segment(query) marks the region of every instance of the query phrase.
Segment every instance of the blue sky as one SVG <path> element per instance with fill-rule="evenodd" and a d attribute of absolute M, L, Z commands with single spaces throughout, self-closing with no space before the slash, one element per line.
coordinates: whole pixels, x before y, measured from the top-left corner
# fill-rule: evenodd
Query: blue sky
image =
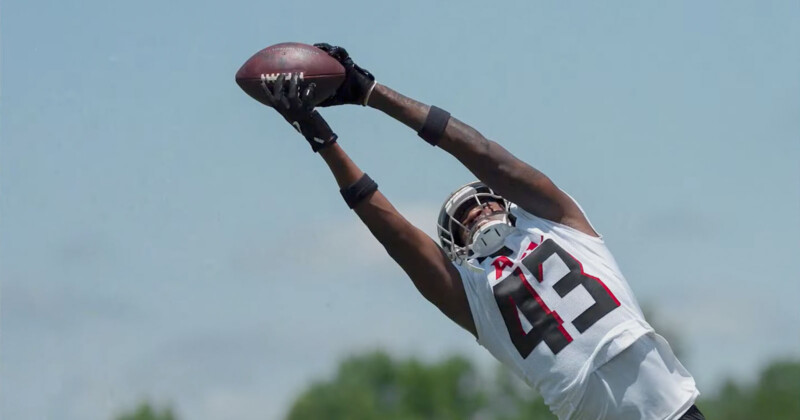
<path fill-rule="evenodd" d="M 311 380 L 329 374 L 343 355 L 384 346 L 399 354 L 434 358 L 457 351 L 487 365 L 491 359 L 472 339 L 421 298 L 343 202 L 325 165 L 285 122 L 239 90 L 232 79 L 239 66 L 258 49 L 282 41 L 341 43 L 381 82 L 422 101 L 442 106 L 546 173 L 583 205 L 611 248 L 638 297 L 685 338 L 687 364 L 706 393 L 728 376 L 747 381 L 772 357 L 800 357 L 800 267 L 800 3 L 793 1 L 626 2 L 516 2 L 489 6 L 487 2 L 163 2 L 159 1 L 4 1 L 0 23 L 0 416 L 4 419 L 106 419 L 143 398 L 172 403 L 184 420 L 280 418 L 294 394 Z M 451 156 L 424 143 L 406 128 L 374 110 L 350 107 L 322 111 L 350 154 L 407 216 L 431 234 L 440 202 L 455 187 L 473 179 Z"/>

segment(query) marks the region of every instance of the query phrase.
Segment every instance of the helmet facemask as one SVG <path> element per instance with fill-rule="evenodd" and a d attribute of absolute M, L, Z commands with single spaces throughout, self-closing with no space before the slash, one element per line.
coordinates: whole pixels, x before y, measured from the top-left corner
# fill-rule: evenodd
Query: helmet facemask
<path fill-rule="evenodd" d="M 457 263 L 461 263 L 470 259 L 488 256 L 500 249 L 503 245 L 505 237 L 511 232 L 513 224 L 509 215 L 509 202 L 498 195 L 485 184 L 478 182 L 474 182 L 461 187 L 449 196 L 442 207 L 439 217 L 437 230 L 441 245 L 450 259 Z M 464 216 L 476 206 L 487 207 L 491 201 L 500 205 L 502 209 L 478 216 L 467 226 L 463 225 Z M 466 243 L 461 235 L 465 231 Z M 499 219 L 497 214 L 504 214 Z M 488 218 L 488 222 L 482 222 Z"/>

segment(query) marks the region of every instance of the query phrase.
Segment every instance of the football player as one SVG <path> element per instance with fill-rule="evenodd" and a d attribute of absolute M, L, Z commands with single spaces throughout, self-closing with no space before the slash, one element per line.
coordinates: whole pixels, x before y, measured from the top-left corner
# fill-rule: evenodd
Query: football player
<path fill-rule="evenodd" d="M 377 184 L 348 157 L 331 128 L 313 106 L 314 84 L 300 90 L 297 75 L 261 84 L 271 105 L 302 134 L 329 166 L 347 203 L 396 262 L 403 268 L 421 294 L 453 321 L 474 335 L 480 344 L 537 391 L 559 419 L 704 419 L 694 403 L 699 394 L 693 378 L 676 358 L 667 342 L 650 327 L 616 262 L 576 201 L 540 172 L 442 109 L 410 99 L 376 82 L 372 74 L 355 64 L 343 47 L 316 44 L 346 67 L 346 80 L 333 96 L 322 101 L 320 107 L 353 104 L 377 108 L 417 132 L 425 141 L 453 155 L 479 179 L 459 188 L 445 200 L 437 219 L 439 245 L 403 217 L 377 188 Z"/>

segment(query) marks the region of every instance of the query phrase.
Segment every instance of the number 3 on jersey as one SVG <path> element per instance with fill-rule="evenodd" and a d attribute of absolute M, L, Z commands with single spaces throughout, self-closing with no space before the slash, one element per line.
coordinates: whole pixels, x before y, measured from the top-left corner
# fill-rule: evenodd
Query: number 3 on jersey
<path fill-rule="evenodd" d="M 520 269 L 516 268 L 513 272 L 493 287 L 495 298 L 504 320 L 512 341 L 521 356 L 525 359 L 542 340 L 555 355 L 570 343 L 573 339 L 563 326 L 563 321 L 558 314 L 550 309 L 533 288 Z M 551 239 L 547 239 L 531 251 L 521 262 L 540 284 L 544 280 L 543 263 L 554 256 L 560 259 L 568 269 L 567 273 L 552 286 L 559 296 L 563 297 L 580 285 L 584 288 L 595 302 L 571 322 L 580 334 L 621 304 L 600 279 L 585 274 L 580 263 Z M 494 261 L 499 276 L 501 270 L 504 256 Z M 505 260 L 510 266 L 510 261 Z"/>

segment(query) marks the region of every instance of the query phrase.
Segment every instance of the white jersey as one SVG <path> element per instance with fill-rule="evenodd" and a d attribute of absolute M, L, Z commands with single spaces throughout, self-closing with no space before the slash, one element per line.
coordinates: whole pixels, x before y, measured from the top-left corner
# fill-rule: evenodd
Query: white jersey
<path fill-rule="evenodd" d="M 545 402 L 560 419 L 676 419 L 691 406 L 698 394 L 693 380 L 663 341 L 646 321 L 627 283 L 601 238 L 591 236 L 564 225 L 537 217 L 512 204 L 509 212 L 516 218 L 514 231 L 506 238 L 502 249 L 490 257 L 469 260 L 469 264 L 458 265 L 477 332 L 478 342 L 541 394 Z M 626 387 L 615 386 L 626 380 Z"/>

